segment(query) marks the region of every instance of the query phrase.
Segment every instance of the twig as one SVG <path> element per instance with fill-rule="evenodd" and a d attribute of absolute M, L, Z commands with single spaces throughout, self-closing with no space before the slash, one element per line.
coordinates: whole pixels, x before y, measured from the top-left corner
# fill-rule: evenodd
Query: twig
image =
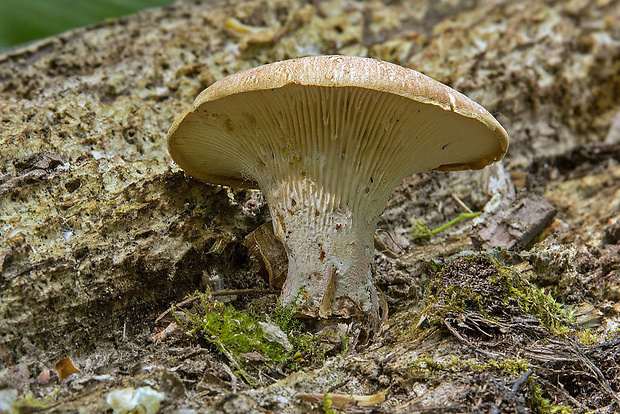
<path fill-rule="evenodd" d="M 237 392 L 237 378 L 236 376 L 227 364 L 222 364 L 222 366 L 224 370 L 229 376 L 231 380 L 231 388 L 234 394 L 235 393 Z"/>
<path fill-rule="evenodd" d="M 394 238 L 392 234 L 392 232 L 382 229 L 377 229 L 377 231 L 383 233 L 387 234 L 390 239 L 394 244 L 400 250 L 400 254 L 401 253 L 405 252 L 406 249 L 397 242 Z"/>
<path fill-rule="evenodd" d="M 176 307 L 180 308 L 185 307 L 185 306 L 194 302 L 199 299 L 199 296 L 192 296 L 183 300 L 177 304 L 176 303 Z M 155 321 L 155 325 L 159 324 L 160 322 L 172 312 L 173 311 L 169 308 L 161 314 L 160 315 Z"/>
<path fill-rule="evenodd" d="M 616 340 L 602 343 L 598 345 L 591 347 L 594 349 L 611 347 L 615 347 L 615 346 L 620 344 L 620 339 L 618 339 Z"/>
<path fill-rule="evenodd" d="M 530 369 L 529 370 L 519 377 L 519 378 L 514 384 L 512 388 L 512 391 L 516 393 L 516 392 L 520 391 L 519 390 L 531 375 L 534 371 Z"/>
<path fill-rule="evenodd" d="M 376 235 L 374 237 L 374 246 L 376 250 L 388 257 L 394 259 L 396 259 L 400 256 L 388 246 Z"/>
<path fill-rule="evenodd" d="M 594 373 L 597 380 L 601 386 L 617 404 L 620 408 L 620 397 L 614 392 L 605 376 L 600 370 L 597 365 L 592 362 L 582 351 L 573 344 L 570 345 L 576 353 L 579 359 L 590 371 Z"/>
<path fill-rule="evenodd" d="M 8 367 L 10 360 L 7 353 L 6 353 L 2 347 L 1 345 L 0 348 L 0 356 Z"/>
<path fill-rule="evenodd" d="M 590 360 L 576 344 L 571 341 L 567 343 L 554 340 L 549 337 L 548 341 L 553 344 L 564 348 L 564 351 L 574 358 L 573 360 L 581 362 L 589 372 L 597 381 L 605 393 L 609 395 L 616 405 L 620 407 L 620 398 L 614 391 L 609 384 L 608 380 L 606 378 L 595 363 Z M 564 357 L 564 361 L 569 358 Z"/>
<path fill-rule="evenodd" d="M 222 352 L 234 367 L 242 378 L 251 386 L 255 386 L 254 382 L 251 380 L 246 372 L 239 363 L 234 356 L 226 347 L 222 342 L 216 339 L 210 339 L 210 341 L 214 343 L 220 352 Z M 222 364 L 225 366 L 227 364 Z"/>
<path fill-rule="evenodd" d="M 473 212 L 459 197 L 455 194 L 451 194 L 452 198 L 468 213 L 473 213 Z"/>
<path fill-rule="evenodd" d="M 468 339 L 464 337 L 444 318 L 443 321 L 445 326 L 457 339 L 465 344 L 469 347 L 476 352 L 491 358 L 497 358 L 503 355 L 484 350 L 476 346 Z"/>
<path fill-rule="evenodd" d="M 383 291 L 377 286 L 375 285 L 376 288 L 378 292 L 380 306 L 382 311 L 380 325 L 384 324 L 387 320 L 389 315 L 389 308 L 388 304 L 387 297 Z"/>

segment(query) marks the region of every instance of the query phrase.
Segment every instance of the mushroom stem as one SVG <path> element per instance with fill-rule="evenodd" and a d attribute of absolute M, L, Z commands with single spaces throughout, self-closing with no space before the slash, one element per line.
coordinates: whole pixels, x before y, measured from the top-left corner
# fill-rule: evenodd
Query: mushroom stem
<path fill-rule="evenodd" d="M 296 302 L 298 313 L 307 317 L 322 318 L 336 317 L 341 318 L 356 318 L 365 323 L 371 332 L 377 329 L 379 310 L 377 291 L 372 282 L 373 240 L 376 218 L 368 222 L 365 215 L 355 214 L 352 208 L 345 203 L 337 201 L 338 197 L 325 191 L 308 178 L 297 181 L 287 181 L 261 187 L 266 194 L 271 211 L 276 236 L 282 241 L 287 252 L 289 264 L 288 276 L 282 289 L 281 298 L 282 303 Z"/>

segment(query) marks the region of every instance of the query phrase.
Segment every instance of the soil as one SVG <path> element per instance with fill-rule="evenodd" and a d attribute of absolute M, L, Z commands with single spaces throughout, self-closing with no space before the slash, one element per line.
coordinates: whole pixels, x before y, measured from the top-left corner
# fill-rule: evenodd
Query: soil
<path fill-rule="evenodd" d="M 12 403 L 17 412 L 97 413 L 113 411 L 105 399 L 114 389 L 149 387 L 164 394 L 160 413 L 320 412 L 338 408 L 347 412 L 424 413 L 620 412 L 620 5 L 617 0 L 526 1 L 486 0 L 397 1 L 389 2 L 250 0 L 231 2 L 187 1 L 73 31 L 0 54 L 0 412 Z M 510 147 L 504 161 L 480 171 L 422 174 L 405 179 L 393 193 L 376 231 L 375 281 L 388 308 L 379 331 L 369 343 L 346 342 L 347 324 L 322 332 L 315 347 L 279 364 L 271 364 L 259 353 L 247 353 L 244 360 L 227 353 L 210 337 L 181 330 L 170 307 L 197 315 L 203 311 L 193 292 L 239 291 L 212 296 L 240 311 L 251 310 L 262 318 L 278 307 L 268 282 L 285 264 L 261 257 L 243 240 L 270 218 L 260 192 L 207 185 L 184 175 L 168 156 L 164 139 L 172 122 L 206 86 L 231 73 L 265 63 L 310 54 L 343 54 L 372 57 L 414 68 L 468 95 L 493 113 L 510 134 Z M 519 200 L 543 200 L 551 206 L 548 219 L 515 221 Z M 416 222 L 434 230 L 469 210 L 483 212 L 424 239 L 409 237 Z M 80 372 L 65 376 L 55 365 L 68 356 Z M 510 235 L 509 247 L 487 230 L 492 225 Z"/>

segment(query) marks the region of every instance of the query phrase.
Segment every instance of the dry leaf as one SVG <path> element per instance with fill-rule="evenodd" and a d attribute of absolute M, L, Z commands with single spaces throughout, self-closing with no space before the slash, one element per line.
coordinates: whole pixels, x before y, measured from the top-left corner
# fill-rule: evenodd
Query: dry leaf
<path fill-rule="evenodd" d="M 55 369 L 61 381 L 62 381 L 66 378 L 72 374 L 77 374 L 82 372 L 75 366 L 70 357 L 66 357 L 58 362 L 55 366 Z"/>

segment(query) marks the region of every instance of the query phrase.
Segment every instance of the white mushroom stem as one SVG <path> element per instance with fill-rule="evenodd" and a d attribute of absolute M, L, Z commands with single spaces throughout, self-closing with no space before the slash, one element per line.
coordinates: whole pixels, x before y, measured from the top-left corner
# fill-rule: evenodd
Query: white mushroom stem
<path fill-rule="evenodd" d="M 369 217 L 354 210 L 368 208 L 362 197 L 342 201 L 339 196 L 326 191 L 308 178 L 300 180 L 274 182 L 264 190 L 270 206 L 275 233 L 284 243 L 288 256 L 289 266 L 288 275 L 280 298 L 285 304 L 297 300 L 299 312 L 309 317 L 366 317 L 373 330 L 378 320 L 378 304 L 377 293 L 372 281 L 373 237 L 377 216 Z"/>

